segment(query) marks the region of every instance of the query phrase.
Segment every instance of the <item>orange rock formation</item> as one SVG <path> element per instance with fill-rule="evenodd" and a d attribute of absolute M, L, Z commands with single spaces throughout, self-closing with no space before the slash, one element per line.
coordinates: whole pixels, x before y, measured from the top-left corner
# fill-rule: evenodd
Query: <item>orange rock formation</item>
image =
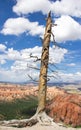
<path fill-rule="evenodd" d="M 59 122 L 64 122 L 65 124 L 69 124 L 74 127 L 79 126 L 81 125 L 81 95 L 74 94 L 70 94 L 66 92 L 64 93 L 63 94 L 64 90 L 62 93 L 62 90 L 60 90 L 60 93 L 62 94 L 57 94 L 57 96 L 55 96 L 47 106 L 47 110 L 49 114 L 53 119 L 54 117 L 54 121 Z"/>

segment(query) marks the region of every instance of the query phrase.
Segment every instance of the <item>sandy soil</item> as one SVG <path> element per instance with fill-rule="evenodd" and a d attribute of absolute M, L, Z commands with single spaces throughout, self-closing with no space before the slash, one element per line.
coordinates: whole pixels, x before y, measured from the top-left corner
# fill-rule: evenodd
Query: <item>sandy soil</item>
<path fill-rule="evenodd" d="M 55 122 L 52 126 L 44 126 L 37 124 L 31 127 L 19 128 L 10 127 L 0 126 L 0 130 L 81 130 L 81 128 L 76 129 L 78 128 L 69 128 L 71 127 L 67 128 L 62 126 L 58 126 Z"/>

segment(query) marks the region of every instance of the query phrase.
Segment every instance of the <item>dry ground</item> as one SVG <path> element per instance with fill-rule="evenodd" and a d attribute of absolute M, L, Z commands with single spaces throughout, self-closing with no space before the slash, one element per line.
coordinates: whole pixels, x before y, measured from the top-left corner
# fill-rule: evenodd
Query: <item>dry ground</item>
<path fill-rule="evenodd" d="M 31 127 L 19 128 L 10 127 L 0 126 L 0 130 L 81 130 L 81 128 L 73 128 L 69 127 L 67 128 L 62 126 L 58 126 L 55 122 L 52 126 L 44 126 L 37 124 Z"/>

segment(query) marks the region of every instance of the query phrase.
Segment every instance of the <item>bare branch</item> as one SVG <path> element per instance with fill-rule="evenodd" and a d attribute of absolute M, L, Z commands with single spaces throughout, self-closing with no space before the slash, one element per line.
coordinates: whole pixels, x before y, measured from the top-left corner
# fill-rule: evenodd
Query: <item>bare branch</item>
<path fill-rule="evenodd" d="M 49 64 L 56 68 L 58 71 L 59 68 L 54 64 L 56 63 L 53 63 L 49 62 Z"/>
<path fill-rule="evenodd" d="M 35 58 L 34 62 L 41 60 L 41 59 L 36 56 L 33 56 L 31 52 L 30 54 L 30 58 Z"/>
<path fill-rule="evenodd" d="M 44 40 L 41 36 L 40 38 L 40 39 L 43 44 L 43 40 Z"/>
<path fill-rule="evenodd" d="M 54 73 L 58 73 L 58 71 L 54 70 L 49 67 L 48 68 L 49 70 Z"/>
<path fill-rule="evenodd" d="M 48 77 L 52 77 L 52 78 L 56 79 L 58 78 L 53 75 L 51 75 L 49 76 L 48 74 Z"/>
<path fill-rule="evenodd" d="M 63 47 L 59 46 L 55 40 L 55 37 L 52 31 L 51 34 L 53 37 L 53 42 L 55 46 L 56 48 L 56 46 L 61 48 Z M 57 26 L 57 24 L 52 24 L 52 26 Z"/>
<path fill-rule="evenodd" d="M 52 31 L 51 33 L 53 37 L 53 42 L 51 43 L 54 43 L 55 47 L 57 47 L 61 48 L 57 43 L 55 40 L 55 37 Z"/>
<path fill-rule="evenodd" d="M 53 41 L 55 43 L 56 43 L 55 40 L 54 36 L 55 37 L 52 31 L 51 33 L 53 37 Z"/>
<path fill-rule="evenodd" d="M 57 26 L 57 24 L 53 23 L 52 22 L 52 27 Z"/>
<path fill-rule="evenodd" d="M 64 47 L 61 47 L 60 44 L 59 46 L 55 40 L 55 37 L 52 31 L 51 33 L 53 37 L 53 42 L 51 43 L 54 43 L 55 47 L 62 48 Z"/>
<path fill-rule="evenodd" d="M 31 77 L 33 76 L 31 76 L 28 74 L 27 74 L 30 79 L 35 82 L 39 82 L 37 81 L 36 80 Z"/>
<path fill-rule="evenodd" d="M 41 70 L 39 68 L 32 66 L 31 66 L 27 64 L 27 67 L 38 70 Z"/>
<path fill-rule="evenodd" d="M 51 72 L 53 72 L 53 75 L 50 75 L 55 78 L 59 77 L 60 78 L 61 78 L 58 73 L 58 71 L 54 70 L 49 67 L 48 67 Z M 56 76 L 57 76 L 58 77 L 56 77 Z"/>

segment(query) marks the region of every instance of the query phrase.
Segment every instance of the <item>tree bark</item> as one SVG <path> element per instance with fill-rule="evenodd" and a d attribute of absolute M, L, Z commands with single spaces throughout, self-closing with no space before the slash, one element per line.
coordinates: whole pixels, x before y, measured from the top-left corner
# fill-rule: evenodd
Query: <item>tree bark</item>
<path fill-rule="evenodd" d="M 52 22 L 51 16 L 51 12 L 49 12 L 46 22 L 46 25 L 44 37 L 42 50 L 41 61 L 40 73 L 39 80 L 39 85 L 38 100 L 38 106 L 37 111 L 38 113 L 45 110 L 46 98 L 47 84 L 47 75 L 48 69 L 49 55 L 49 47 L 51 36 Z"/>

